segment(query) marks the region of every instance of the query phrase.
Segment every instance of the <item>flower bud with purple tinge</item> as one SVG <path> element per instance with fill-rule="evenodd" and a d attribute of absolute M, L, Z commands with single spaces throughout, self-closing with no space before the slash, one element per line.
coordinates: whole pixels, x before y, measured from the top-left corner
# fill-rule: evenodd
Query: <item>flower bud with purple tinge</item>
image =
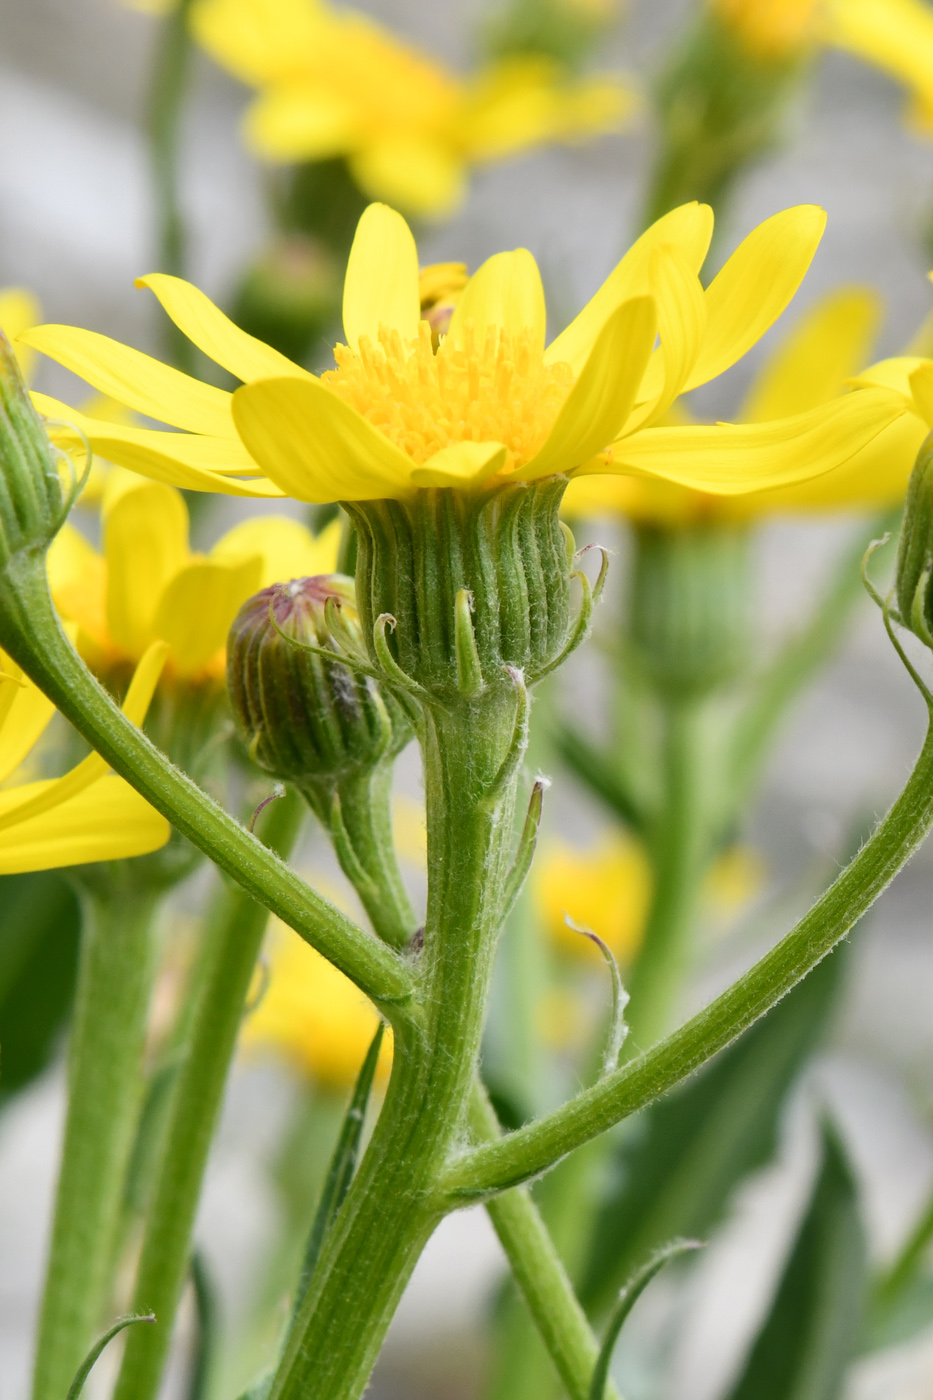
<path fill-rule="evenodd" d="M 238 731 L 257 766 L 278 778 L 298 784 L 334 779 L 369 768 L 399 751 L 411 737 L 410 726 L 395 699 L 382 693 L 376 682 L 341 658 L 328 623 L 328 603 L 337 608 L 343 645 L 357 643 L 360 655 L 363 651 L 355 605 L 353 580 L 341 575 L 321 575 L 272 585 L 245 601 L 232 625 L 227 644 L 227 683 Z"/>

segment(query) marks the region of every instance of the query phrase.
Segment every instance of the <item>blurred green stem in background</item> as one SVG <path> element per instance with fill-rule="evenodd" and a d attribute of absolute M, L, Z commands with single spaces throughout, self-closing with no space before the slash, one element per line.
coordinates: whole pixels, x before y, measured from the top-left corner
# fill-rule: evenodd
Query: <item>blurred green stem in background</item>
<path fill-rule="evenodd" d="M 171 1341 L 175 1314 L 188 1272 L 192 1234 L 202 1181 L 253 972 L 268 920 L 267 910 L 239 889 L 227 887 L 213 910 L 201 939 L 200 968 L 193 979 L 200 992 L 185 1053 L 173 1093 L 138 1265 L 134 1297 L 149 1299 L 145 1309 L 155 1312 L 157 1324 L 130 1333 L 115 1394 L 118 1400 L 144 1400 L 157 1394 Z M 300 830 L 304 804 L 296 793 L 290 792 L 269 805 L 260 822 L 263 841 L 283 859 L 289 854 Z"/>
<path fill-rule="evenodd" d="M 156 237 L 158 270 L 180 277 L 186 276 L 186 232 L 180 189 L 181 134 L 193 55 L 188 19 L 193 0 L 178 0 L 160 22 L 153 55 L 146 117 L 153 185 L 153 199 L 157 222 Z M 175 367 L 189 374 L 193 369 L 193 345 L 172 321 L 165 321 L 166 348 Z"/>
<path fill-rule="evenodd" d="M 142 1061 L 155 962 L 153 928 L 157 899 L 150 891 L 135 884 L 131 861 L 89 868 L 80 880 L 84 914 L 76 1001 L 68 1062 L 68 1106 L 33 1380 L 33 1400 L 61 1400 L 101 1325 L 111 1301 L 116 1250 L 122 1215 L 124 1185 L 143 1089 Z"/>
<path fill-rule="evenodd" d="M 712 205 L 719 233 L 725 230 L 730 199 L 741 177 L 782 145 L 791 106 L 803 85 L 809 66 L 807 50 L 778 54 L 756 54 L 707 7 L 699 17 L 656 84 L 657 150 L 642 220 L 644 228 L 676 206 L 695 199 Z"/>

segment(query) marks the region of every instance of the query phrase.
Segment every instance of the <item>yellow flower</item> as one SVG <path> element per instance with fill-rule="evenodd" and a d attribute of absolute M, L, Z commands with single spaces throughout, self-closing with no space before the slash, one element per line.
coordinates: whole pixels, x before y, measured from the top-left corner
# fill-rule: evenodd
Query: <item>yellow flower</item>
<path fill-rule="evenodd" d="M 48 554 L 50 584 L 59 612 L 79 627 L 79 645 L 88 658 L 105 667 L 136 660 L 156 638 L 168 643 L 170 665 L 177 675 L 190 678 L 222 672 L 227 631 L 240 605 L 248 596 L 273 582 L 335 569 L 340 527 L 336 520 L 316 540 L 299 522 L 280 516 L 261 516 L 245 521 L 226 534 L 206 557 L 190 553 L 188 542 L 188 512 L 182 495 L 171 486 L 145 480 L 117 468 L 106 481 L 102 510 L 103 555 L 98 554 L 79 532 L 66 524 Z"/>
<path fill-rule="evenodd" d="M 714 518 L 742 518 L 800 510 L 881 509 L 898 504 L 903 498 L 916 453 L 927 429 L 914 413 L 908 390 L 904 414 L 843 464 L 819 476 L 773 490 L 754 492 L 739 497 L 719 498 L 662 481 L 621 477 L 590 477 L 572 481 L 563 505 L 570 516 L 615 511 L 634 519 L 672 525 Z M 757 423 L 801 414 L 836 400 L 865 361 L 878 321 L 877 299 L 867 288 L 844 288 L 820 300 L 800 321 L 766 361 L 747 394 L 738 416 L 742 422 Z M 855 381 L 903 390 L 904 386 L 873 379 L 869 370 Z M 673 406 L 673 415 L 687 417 L 679 402 Z"/>
<path fill-rule="evenodd" d="M 20 334 L 38 323 L 40 319 L 40 307 L 37 298 L 26 289 L 17 287 L 0 288 L 0 329 L 12 344 L 24 379 L 28 382 L 31 378 L 36 353 L 23 343 L 16 343 Z"/>
<path fill-rule="evenodd" d="M 379 204 L 363 213 L 350 256 L 342 305 L 347 344 L 336 348 L 337 368 L 317 378 L 238 329 L 196 288 L 161 273 L 142 279 L 193 343 L 245 382 L 232 396 L 93 332 L 55 325 L 29 330 L 23 338 L 128 406 L 186 431 L 172 433 L 103 423 L 42 395 L 34 396 L 40 412 L 80 427 L 96 451 L 157 481 L 236 494 L 287 494 L 308 502 L 406 498 L 425 486 L 485 490 L 501 483 L 600 472 L 657 477 L 724 497 L 788 485 L 837 468 L 907 410 L 903 397 L 880 388 L 864 389 L 788 418 L 746 425 L 659 426 L 678 395 L 720 375 L 745 354 L 787 307 L 808 267 L 826 222 L 821 209 L 802 205 L 774 216 L 752 231 L 704 291 L 698 277 L 712 234 L 712 211 L 694 203 L 667 214 L 643 234 L 568 328 L 545 349 L 546 313 L 541 278 L 532 255 L 524 249 L 494 255 L 468 280 L 436 352 L 429 323 L 420 320 L 419 273 L 415 242 L 402 216 Z M 64 442 L 77 447 L 75 435 L 55 427 Z"/>
<path fill-rule="evenodd" d="M 556 840 L 542 851 L 534 867 L 534 901 L 541 924 L 558 948 L 577 956 L 586 945 L 582 936 L 567 925 L 565 915 L 598 935 L 620 961 L 628 962 L 640 944 L 651 893 L 651 871 L 643 846 L 622 833 L 606 833 L 586 851 Z"/>
<path fill-rule="evenodd" d="M 268 1047 L 285 1057 L 299 1069 L 326 1086 L 339 1089 L 353 1083 L 378 1025 L 378 1016 L 371 1003 L 342 973 L 278 920 L 272 921 L 269 951 L 268 984 L 254 1013 L 244 1022 L 243 1047 L 253 1051 Z M 391 1060 L 391 1047 L 388 1035 L 380 1055 L 379 1076 L 385 1079 Z"/>
<path fill-rule="evenodd" d="M 926 133 L 933 132 L 933 7 L 925 0 L 709 0 L 710 8 L 753 54 L 766 60 L 780 60 L 822 45 L 840 49 L 883 71 L 907 88 L 911 96 L 910 119 L 916 128 Z"/>
<path fill-rule="evenodd" d="M 142 855 L 166 845 L 170 831 L 167 821 L 122 779 L 108 773 L 107 762 L 94 752 L 62 778 L 15 784 L 0 791 L 0 875 Z M 10 658 L 0 652 L 0 783 L 5 784 L 30 754 L 52 718 L 54 707 Z M 142 722 L 164 663 L 166 647 L 156 642 L 142 657 L 122 707 L 136 725 Z"/>
<path fill-rule="evenodd" d="M 572 141 L 620 128 L 633 110 L 633 95 L 615 78 L 572 81 L 554 64 L 535 58 L 514 59 L 464 79 L 358 12 L 337 9 L 320 0 L 198 0 L 192 11 L 192 27 L 200 42 L 221 65 L 260 92 L 245 116 L 246 143 L 264 159 L 287 162 L 346 157 L 356 181 L 364 190 L 421 216 L 447 214 L 464 196 L 468 168 L 554 141 Z"/>

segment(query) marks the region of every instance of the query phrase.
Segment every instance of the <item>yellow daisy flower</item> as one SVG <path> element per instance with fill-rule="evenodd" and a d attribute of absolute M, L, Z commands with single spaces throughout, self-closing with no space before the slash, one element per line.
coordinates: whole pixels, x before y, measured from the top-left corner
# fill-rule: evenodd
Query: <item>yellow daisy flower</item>
<path fill-rule="evenodd" d="M 925 133 L 933 132 L 933 7 L 925 0 L 708 0 L 712 10 L 753 53 L 765 59 L 784 59 L 820 45 L 841 49 L 873 67 L 880 69 L 906 88 L 912 97 L 908 117 L 914 126 Z"/>
<path fill-rule="evenodd" d="M 534 866 L 533 885 L 535 909 L 542 926 L 558 948 L 576 957 L 590 945 L 566 923 L 566 916 L 601 937 L 619 961 L 628 963 L 640 944 L 651 895 L 651 870 L 643 846 L 621 832 L 606 832 L 587 850 L 556 840 L 543 848 Z"/>
<path fill-rule="evenodd" d="M 143 855 L 166 845 L 170 832 L 169 824 L 124 780 L 108 772 L 107 762 L 94 752 L 62 778 L 12 784 L 0 790 L 0 875 Z M 8 656 L 0 652 L 0 784 L 6 784 L 29 756 L 53 717 L 55 707 Z M 157 642 L 143 654 L 124 702 L 123 710 L 136 725 L 142 722 L 164 663 L 167 647 Z"/>
<path fill-rule="evenodd" d="M 370 1001 L 336 968 L 278 920 L 272 920 L 268 947 L 268 981 L 255 1010 L 245 1021 L 241 1045 L 249 1052 L 271 1049 L 323 1085 L 337 1090 L 353 1084 L 380 1019 Z M 391 1036 L 383 1044 L 377 1076 L 385 1080 L 391 1061 Z"/>
<path fill-rule="evenodd" d="M 727 498 L 715 497 L 667 482 L 629 477 L 587 477 L 571 482 L 564 499 L 564 510 L 569 516 L 617 512 L 639 521 L 674 525 L 704 520 L 746 518 L 790 511 L 881 510 L 902 502 L 916 454 L 927 430 L 907 392 L 904 413 L 863 448 L 831 472 L 784 487 Z M 797 324 L 765 362 L 748 391 L 737 416 L 740 421 L 752 424 L 794 416 L 832 402 L 850 385 L 867 358 L 879 319 L 877 299 L 867 288 L 843 288 L 821 299 Z M 905 385 L 874 378 L 870 369 L 853 382 L 876 383 L 903 391 Z M 685 421 L 690 417 L 679 402 L 672 406 L 671 416 Z"/>
<path fill-rule="evenodd" d="M 677 396 L 722 374 L 749 350 L 789 304 L 809 265 L 826 223 L 822 209 L 805 205 L 777 214 L 752 231 L 705 290 L 698 277 L 712 234 L 712 211 L 693 203 L 662 217 L 638 240 L 571 324 L 546 347 L 546 310 L 540 275 L 532 255 L 524 248 L 490 257 L 466 283 L 436 352 L 429 323 L 421 320 L 416 242 L 402 217 L 383 205 L 371 205 L 360 221 L 349 260 L 342 305 L 346 345 L 336 347 L 337 368 L 317 378 L 235 327 L 200 291 L 177 278 L 157 273 L 142 279 L 193 343 L 244 382 L 232 396 L 93 332 L 62 326 L 35 327 L 22 338 L 128 406 L 184 430 L 174 433 L 103 423 L 42 395 L 34 395 L 39 412 L 74 423 L 101 454 L 157 481 L 248 496 L 286 494 L 308 502 L 409 498 L 425 486 L 487 491 L 502 483 L 600 472 L 656 477 L 724 497 L 789 485 L 839 467 L 908 409 L 902 395 L 870 387 L 787 418 L 745 425 L 662 426 Z M 72 447 L 79 441 L 65 429 L 52 429 Z"/>
<path fill-rule="evenodd" d="M 448 214 L 463 198 L 469 169 L 549 142 L 578 140 L 621 127 L 634 106 L 632 93 L 614 77 L 572 81 L 554 63 L 534 57 L 512 59 L 464 78 L 402 41 L 367 16 L 327 5 L 324 0 L 197 0 L 190 18 L 195 36 L 218 63 L 260 93 L 245 115 L 245 138 L 252 151 L 271 161 L 290 162 L 345 157 L 360 188 L 420 216 Z"/>
<path fill-rule="evenodd" d="M 316 540 L 300 522 L 281 516 L 257 516 L 231 529 L 206 556 L 191 554 L 188 543 L 188 511 L 178 490 L 117 469 L 107 480 L 102 507 L 103 554 L 99 554 L 75 528 L 65 525 L 48 553 L 50 586 L 59 612 L 79 627 L 78 644 L 87 657 L 103 668 L 137 660 L 156 638 L 169 644 L 169 663 L 174 673 L 187 678 L 223 673 L 225 640 L 236 611 L 249 595 L 279 580 L 334 571 L 341 527 L 335 520 Z"/>

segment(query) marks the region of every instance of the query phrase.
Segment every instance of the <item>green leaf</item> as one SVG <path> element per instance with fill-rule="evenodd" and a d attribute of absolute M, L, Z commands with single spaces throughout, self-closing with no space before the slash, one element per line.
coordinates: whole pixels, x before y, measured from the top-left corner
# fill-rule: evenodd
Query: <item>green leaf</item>
<path fill-rule="evenodd" d="M 202 1251 L 195 1249 L 192 1253 L 189 1268 L 195 1306 L 196 1330 L 192 1361 L 185 1400 L 204 1400 L 209 1393 L 210 1380 L 219 1337 L 219 1313 L 217 1291 Z"/>
<path fill-rule="evenodd" d="M 675 1240 L 655 1252 L 634 1275 L 622 1290 L 607 1326 L 591 1382 L 589 1400 L 604 1400 L 613 1352 L 622 1328 L 639 1297 L 658 1272 L 669 1262 L 682 1254 L 703 1247 L 699 1241 L 685 1240 Z"/>
<path fill-rule="evenodd" d="M 79 902 L 70 885 L 56 871 L 0 877 L 0 1109 L 47 1067 L 64 1032 L 73 1000 L 81 920 Z"/>
<path fill-rule="evenodd" d="M 126 1328 L 137 1323 L 154 1323 L 156 1319 L 153 1313 L 141 1315 L 130 1315 L 119 1318 L 92 1346 L 77 1372 L 66 1396 L 66 1400 L 78 1400 L 88 1376 L 99 1357 L 110 1341 Z"/>
<path fill-rule="evenodd" d="M 729 1400 L 837 1400 L 859 1341 L 867 1281 L 867 1248 L 855 1186 L 842 1146 L 832 1130 L 824 1126 L 822 1162 L 812 1197 L 770 1310 Z"/>
<path fill-rule="evenodd" d="M 602 1312 L 638 1261 L 674 1237 L 705 1237 L 722 1214 L 738 1182 L 773 1156 L 781 1107 L 793 1082 L 817 1041 L 830 1010 L 846 959 L 844 943 L 764 1018 L 697 1075 L 641 1113 L 622 1142 L 616 1160 L 616 1184 L 598 1214 L 580 1289 L 581 1300 L 589 1312 Z"/>

